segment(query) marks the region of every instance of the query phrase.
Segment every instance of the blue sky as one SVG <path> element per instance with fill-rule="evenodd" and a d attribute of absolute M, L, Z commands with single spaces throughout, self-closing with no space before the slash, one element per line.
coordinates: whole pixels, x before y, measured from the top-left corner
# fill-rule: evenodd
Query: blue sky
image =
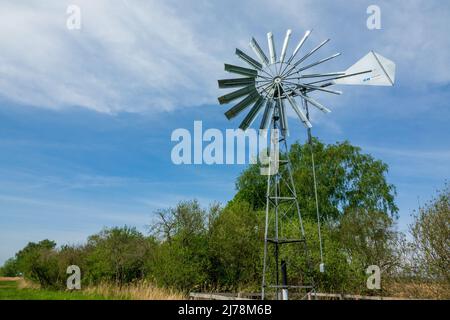
<path fill-rule="evenodd" d="M 240 120 L 228 122 L 223 115 L 224 108 L 215 102 L 219 94 L 215 79 L 226 77 L 223 71 L 223 62 L 239 63 L 233 54 L 236 46 L 248 51 L 248 39 L 253 35 L 265 45 L 265 33 L 272 31 L 280 47 L 286 28 L 292 28 L 294 42 L 308 29 L 314 28 L 309 48 L 329 37 L 333 41 L 320 53 L 342 52 L 342 56 L 323 67 L 328 71 L 344 70 L 372 49 L 398 63 L 395 87 L 341 87 L 343 96 L 320 96 L 320 100 L 334 111 L 329 115 L 313 113 L 314 134 L 329 144 L 346 139 L 390 165 L 388 180 L 398 188 L 397 202 L 400 208 L 399 230 L 406 230 L 412 210 L 432 197 L 450 176 L 450 39 L 447 33 L 450 28 L 450 5 L 441 1 L 245 1 L 115 1 L 73 1 L 31 2 L 24 4 L 0 1 L 0 264 L 28 242 L 48 238 L 64 243 L 79 243 L 103 227 L 128 224 L 143 230 L 152 220 L 154 210 L 175 205 L 178 201 L 196 198 L 205 205 L 213 201 L 225 202 L 233 196 L 235 179 L 246 166 L 174 166 L 170 160 L 172 130 L 179 128 L 193 129 L 194 120 L 203 120 L 203 128 L 235 128 Z M 382 30 L 366 29 L 366 9 L 371 3 L 381 7 Z M 69 4 L 77 4 L 81 8 L 82 30 L 68 30 L 66 9 Z M 291 141 L 305 138 L 304 130 L 291 114 Z"/>

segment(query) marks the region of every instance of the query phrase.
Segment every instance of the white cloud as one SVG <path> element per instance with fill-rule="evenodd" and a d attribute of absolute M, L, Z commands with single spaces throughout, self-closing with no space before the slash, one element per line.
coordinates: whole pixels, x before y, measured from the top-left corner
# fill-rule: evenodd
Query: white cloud
<path fill-rule="evenodd" d="M 404 3 L 380 1 L 383 22 L 381 31 L 369 31 L 365 27 L 367 1 L 324 2 L 310 1 L 229 1 L 225 2 L 197 1 L 134 1 L 80 0 L 45 2 L 34 0 L 24 4 L 17 2 L 1 2 L 0 7 L 0 40 L 2 47 L 0 54 L 0 95 L 20 103 L 57 109 L 69 106 L 79 106 L 109 113 L 125 111 L 136 112 L 154 112 L 210 103 L 214 103 L 217 95 L 216 78 L 225 76 L 222 71 L 224 61 L 236 61 L 233 52 L 235 46 L 240 46 L 247 50 L 247 39 L 253 35 L 263 40 L 266 31 L 273 30 L 279 43 L 286 28 L 294 29 L 294 41 L 308 28 L 316 28 L 311 46 L 329 35 L 334 41 L 329 49 L 343 51 L 345 55 L 335 66 L 341 69 L 362 56 L 369 49 L 374 48 L 398 62 L 399 71 L 412 85 L 422 83 L 444 83 L 450 81 L 450 58 L 449 53 L 450 41 L 447 35 L 449 15 L 440 2 L 420 1 Z M 80 6 L 82 15 L 82 30 L 72 32 L 66 28 L 67 6 L 72 3 Z"/>
<path fill-rule="evenodd" d="M 181 13 L 170 10 L 161 2 L 154 1 L 140 2 L 117 2 L 113 5 L 108 1 L 76 1 L 81 8 L 82 30 L 68 30 L 65 24 L 67 3 L 51 4 L 35 1 L 27 6 L 19 4 L 0 4 L 0 11 L 4 13 L 0 22 L 0 39 L 3 48 L 0 54 L 1 94 L 13 100 L 27 104 L 57 108 L 68 106 L 82 106 L 104 112 L 153 110 L 159 108 L 166 110 L 178 106 L 204 103 L 212 100 L 214 83 L 208 83 L 205 79 L 212 71 L 216 62 L 215 58 L 202 49 L 199 39 L 194 38 L 195 33 Z"/>

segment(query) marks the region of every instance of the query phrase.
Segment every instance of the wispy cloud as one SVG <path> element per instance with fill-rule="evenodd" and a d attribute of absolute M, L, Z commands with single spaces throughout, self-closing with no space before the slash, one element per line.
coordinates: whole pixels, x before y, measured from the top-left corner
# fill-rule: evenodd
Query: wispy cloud
<path fill-rule="evenodd" d="M 440 161 L 445 161 L 450 163 L 450 150 L 433 150 L 411 149 L 403 149 L 379 147 L 372 147 L 368 146 L 370 147 L 365 147 L 365 150 L 372 152 L 376 152 L 391 156 L 413 159 L 433 160 Z"/>
<path fill-rule="evenodd" d="M 71 1 L 62 1 L 50 4 L 32 0 L 27 5 L 1 2 L 0 37 L 2 48 L 0 55 L 1 93 L 6 97 L 27 104 L 57 108 L 68 106 L 81 106 L 104 112 L 158 110 L 165 110 L 180 106 L 205 103 L 214 84 L 204 81 L 206 75 L 210 74 L 215 65 L 216 58 L 203 50 L 201 40 L 194 37 L 195 33 L 188 18 L 159 1 L 133 2 L 124 1 L 113 3 L 106 1 L 75 1 L 81 7 L 82 29 L 74 31 L 66 29 L 66 8 Z"/>
<path fill-rule="evenodd" d="M 344 68 L 371 49 L 375 48 L 396 61 L 408 81 L 423 84 L 428 82 L 439 83 L 450 81 L 450 42 L 447 32 L 449 23 L 448 4 L 420 0 L 412 2 L 400 2 L 380 1 L 384 29 L 370 32 L 365 26 L 367 1 L 237 1 L 218 2 L 204 1 L 125 1 L 87 0 L 48 2 L 33 0 L 25 4 L 18 2 L 1 2 L 0 7 L 0 39 L 2 46 L 0 53 L 0 95 L 21 103 L 58 109 L 68 106 L 79 106 L 109 113 L 124 111 L 141 112 L 155 112 L 214 102 L 217 94 L 215 79 L 221 75 L 223 62 L 233 60 L 233 46 L 243 46 L 247 51 L 247 40 L 253 35 L 263 40 L 266 31 L 275 30 L 277 43 L 281 41 L 285 28 L 294 28 L 294 42 L 308 28 L 315 28 L 313 42 L 329 36 L 337 40 L 331 47 L 343 51 L 345 56 L 336 67 Z M 82 30 L 69 31 L 66 27 L 66 7 L 73 3 L 81 6 Z"/>

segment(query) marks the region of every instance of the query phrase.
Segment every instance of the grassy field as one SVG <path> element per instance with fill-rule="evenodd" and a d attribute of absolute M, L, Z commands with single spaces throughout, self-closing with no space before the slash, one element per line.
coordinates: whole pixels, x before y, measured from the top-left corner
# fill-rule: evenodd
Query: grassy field
<path fill-rule="evenodd" d="M 177 292 L 171 290 L 161 289 L 144 282 L 120 287 L 109 284 L 104 284 L 93 287 L 90 287 L 80 291 L 64 291 L 41 289 L 20 278 L 0 278 L 0 300 L 131 300 L 175 300 L 182 299 L 185 297 Z"/>
<path fill-rule="evenodd" d="M 12 280 L 6 279 L 2 279 L 0 282 L 0 300 L 105 300 L 109 298 L 98 294 L 86 293 L 77 291 L 73 292 L 63 291 L 57 291 L 47 290 L 32 288 L 21 288 L 20 283 L 21 280 L 16 279 Z"/>
<path fill-rule="evenodd" d="M 119 287 L 113 284 L 101 284 L 96 286 L 85 288 L 80 291 L 68 291 L 40 289 L 34 284 L 19 278 L 4 278 L 0 277 L 0 300 L 182 300 L 188 297 L 176 291 L 156 287 L 146 282 L 140 282 L 130 285 Z M 439 286 L 435 284 L 393 283 L 386 285 L 386 296 L 398 298 L 450 299 L 449 290 L 448 286 Z"/>

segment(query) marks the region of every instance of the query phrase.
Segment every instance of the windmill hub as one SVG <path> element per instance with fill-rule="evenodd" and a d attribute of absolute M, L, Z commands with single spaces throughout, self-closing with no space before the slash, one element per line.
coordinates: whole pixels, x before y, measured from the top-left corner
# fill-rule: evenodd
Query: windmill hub
<path fill-rule="evenodd" d="M 292 97 L 297 96 L 294 90 L 303 89 L 301 82 L 297 79 L 296 74 L 300 74 L 297 66 L 284 62 L 269 62 L 264 66 L 259 71 L 255 81 L 257 92 L 258 90 L 259 95 L 267 99 L 277 98 L 286 99 L 288 94 Z"/>

